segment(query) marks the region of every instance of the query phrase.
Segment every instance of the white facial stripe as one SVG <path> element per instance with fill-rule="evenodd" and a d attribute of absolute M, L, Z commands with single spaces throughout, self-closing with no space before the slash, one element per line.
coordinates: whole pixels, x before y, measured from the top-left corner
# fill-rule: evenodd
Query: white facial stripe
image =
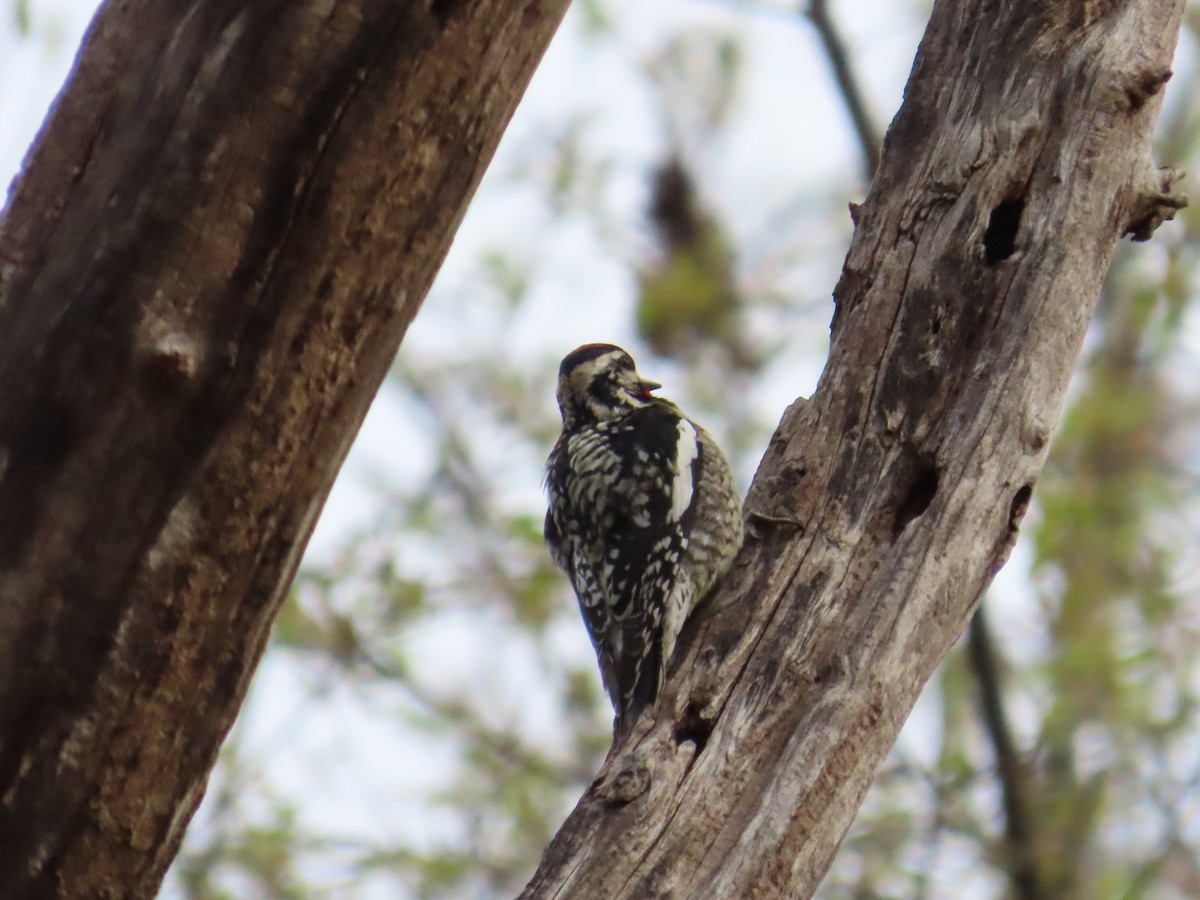
<path fill-rule="evenodd" d="M 570 377 L 576 391 L 582 395 L 593 380 L 597 377 L 611 365 L 616 353 L 610 352 L 584 363 L 575 369 Z"/>
<path fill-rule="evenodd" d="M 678 432 L 677 445 L 676 472 L 672 489 L 672 505 L 669 515 L 671 521 L 678 521 L 690 506 L 693 493 L 693 465 L 698 455 L 698 443 L 696 430 L 688 420 L 680 418 L 677 428 Z"/>

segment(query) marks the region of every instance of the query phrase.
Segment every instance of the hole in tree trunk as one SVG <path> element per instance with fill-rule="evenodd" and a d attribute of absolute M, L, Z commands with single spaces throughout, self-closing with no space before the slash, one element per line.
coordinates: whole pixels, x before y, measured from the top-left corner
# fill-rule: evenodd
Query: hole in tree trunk
<path fill-rule="evenodd" d="M 1016 249 L 1016 241 L 1025 204 L 1023 196 L 1017 198 L 1004 200 L 992 210 L 987 229 L 984 236 L 985 259 L 990 266 L 1012 257 Z"/>
<path fill-rule="evenodd" d="M 444 29 L 452 18 L 456 15 L 462 5 L 462 0 L 430 0 L 430 12 L 437 22 L 439 28 Z"/>
<path fill-rule="evenodd" d="M 690 703 L 680 721 L 677 722 L 674 731 L 674 738 L 677 745 L 690 741 L 695 744 L 695 757 L 699 757 L 705 747 L 712 730 L 712 723 L 702 715 L 701 709 L 695 703 Z"/>
<path fill-rule="evenodd" d="M 1014 495 L 1010 508 L 1010 514 L 1008 527 L 1010 532 L 1016 532 L 1022 519 L 1028 510 L 1033 488 L 1033 484 L 1025 484 Z"/>
<path fill-rule="evenodd" d="M 904 498 L 897 509 L 892 531 L 893 542 L 898 538 L 908 524 L 922 515 L 929 507 L 937 492 L 939 485 L 939 476 L 936 466 L 930 459 L 918 458 L 917 465 Z"/>

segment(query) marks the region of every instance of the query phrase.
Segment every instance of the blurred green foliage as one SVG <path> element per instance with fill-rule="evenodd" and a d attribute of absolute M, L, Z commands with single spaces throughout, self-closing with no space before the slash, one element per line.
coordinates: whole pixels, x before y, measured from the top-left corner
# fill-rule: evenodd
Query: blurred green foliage
<path fill-rule="evenodd" d="M 684 357 L 698 342 L 733 347 L 739 340 L 740 295 L 736 287 L 733 254 L 719 222 L 703 205 L 683 160 L 671 157 L 662 163 L 651 176 L 653 184 L 649 216 L 661 258 L 640 273 L 640 291 L 635 315 L 639 334 L 658 355 Z"/>
<path fill-rule="evenodd" d="M 27 36 L 31 29 L 31 22 L 29 4 L 28 0 L 14 0 L 12 11 L 14 25 L 18 34 L 22 36 Z"/>

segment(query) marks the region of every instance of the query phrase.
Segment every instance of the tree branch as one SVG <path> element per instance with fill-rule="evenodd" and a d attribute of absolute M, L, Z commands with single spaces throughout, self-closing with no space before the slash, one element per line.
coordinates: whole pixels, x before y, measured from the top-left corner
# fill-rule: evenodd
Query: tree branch
<path fill-rule="evenodd" d="M 979 689 L 981 714 L 996 758 L 996 771 L 1004 801 L 1006 838 L 1009 850 L 1008 870 L 1018 896 L 1026 900 L 1040 900 L 1044 895 L 1039 883 L 1034 825 L 1027 804 L 1027 780 L 1008 724 L 990 630 L 987 624 L 984 604 L 982 599 L 969 624 L 968 657 L 970 669 Z M 808 15 L 821 39 L 836 76 L 840 92 L 854 122 L 865 161 L 868 182 L 873 177 L 878 164 L 879 139 L 862 97 L 858 82 L 837 29 L 829 16 L 827 0 L 809 0 Z"/>
<path fill-rule="evenodd" d="M 849 54 L 828 9 L 828 0 L 808 0 L 806 14 L 815 30 L 831 66 L 838 89 L 849 113 L 863 154 L 866 180 L 870 182 L 878 168 L 881 148 L 881 139 L 874 120 L 870 113 L 857 77 L 850 63 Z"/>
<path fill-rule="evenodd" d="M 1009 726 L 1001 692 L 999 675 L 992 640 L 982 605 L 971 619 L 968 637 L 968 660 L 979 690 L 981 714 L 995 755 L 997 776 L 1000 782 L 1005 818 L 1005 834 L 1008 847 L 1008 862 L 1006 866 L 1018 897 L 1024 900 L 1041 900 L 1045 896 L 1038 876 L 1036 831 L 1028 803 L 1029 782 Z"/>
<path fill-rule="evenodd" d="M 982 592 L 1007 557 L 1042 464 L 1096 297 L 1119 235 L 1166 214 L 1178 199 L 1149 167 L 1149 136 L 1159 100 L 1138 87 L 1162 83 L 1171 61 L 1183 5 L 1181 0 L 1139 0 L 1068 7 L 1029 0 L 1004 4 L 939 0 L 929 23 L 837 287 L 829 362 L 814 396 L 786 411 L 752 485 L 746 508 L 803 528 L 759 521 L 728 579 L 686 630 L 661 700 L 606 763 L 547 852 L 524 897 L 809 897 L 822 878 L 875 773 L 927 679 L 966 626 Z"/>
<path fill-rule="evenodd" d="M 201 795 L 220 742 L 232 722 L 332 480 L 426 291 L 504 127 L 567 5 L 567 0 L 351 0 L 329 4 L 204 2 L 175 4 L 130 0 L 101 8 L 0 222 L 0 540 L 0 894 L 12 898 L 153 896 Z"/>
<path fill-rule="evenodd" d="M 1027 780 L 1009 726 L 1000 685 L 1000 676 L 995 660 L 994 644 L 986 619 L 985 606 L 982 599 L 969 624 L 968 657 L 969 667 L 979 689 L 981 714 L 996 758 L 996 771 L 1004 801 L 1006 838 L 1009 849 L 1007 869 L 1019 897 L 1025 900 L 1040 900 L 1044 895 L 1039 882 L 1033 818 L 1027 804 Z M 834 70 L 842 97 L 855 123 L 860 145 L 865 157 L 868 182 L 873 176 L 878 164 L 879 140 L 862 98 L 856 77 L 836 27 L 829 17 L 827 0 L 810 0 L 808 14 L 818 32 Z"/>

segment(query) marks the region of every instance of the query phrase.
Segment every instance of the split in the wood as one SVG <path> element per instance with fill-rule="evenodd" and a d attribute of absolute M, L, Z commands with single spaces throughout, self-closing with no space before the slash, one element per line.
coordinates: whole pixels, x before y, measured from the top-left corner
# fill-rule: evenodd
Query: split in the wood
<path fill-rule="evenodd" d="M 793 528 L 803 532 L 806 524 L 790 514 L 787 507 L 794 503 L 802 481 L 808 473 L 806 465 L 798 458 L 778 464 L 776 472 L 756 478 L 746 502 L 745 523 L 753 537 L 761 538 L 766 529 L 782 527 Z M 773 438 L 768 454 L 774 451 L 778 454 L 784 453 L 785 442 L 781 436 L 791 415 L 800 413 L 807 402 L 801 399 L 795 402 L 784 415 L 784 422 Z"/>
<path fill-rule="evenodd" d="M 805 527 L 803 523 L 795 518 L 787 516 L 780 516 L 752 510 L 746 512 L 746 524 L 751 530 L 755 538 L 763 536 L 758 526 L 784 527 L 793 528 L 803 532 Z"/>

